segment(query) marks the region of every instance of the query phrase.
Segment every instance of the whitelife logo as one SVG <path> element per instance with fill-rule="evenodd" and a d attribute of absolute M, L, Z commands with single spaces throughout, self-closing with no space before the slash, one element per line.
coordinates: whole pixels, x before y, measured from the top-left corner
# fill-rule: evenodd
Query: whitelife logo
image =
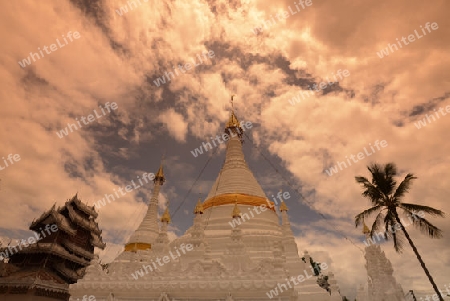
<path fill-rule="evenodd" d="M 294 3 L 296 10 L 292 10 L 291 6 L 288 7 L 289 11 L 285 10 L 275 15 L 277 18 L 279 22 L 281 18 L 285 19 L 298 13 L 301 11 L 301 10 L 299 6 L 300 5 L 304 11 L 306 5 L 306 7 L 308 7 L 312 5 L 312 0 L 308 0 L 304 1 L 303 0 L 299 0 L 298 2 L 299 3 L 295 2 Z M 264 20 L 260 27 L 255 27 L 252 31 L 256 36 L 258 33 L 263 31 L 263 25 L 266 30 L 273 26 L 278 22 L 274 19 L 273 15 L 271 15 L 269 20 Z"/>
<path fill-rule="evenodd" d="M 5 166 L 6 167 L 2 167 L 1 163 L 0 166 L 0 170 L 4 170 L 5 169 L 9 166 L 7 161 L 8 159 L 11 165 L 13 165 L 15 161 L 16 162 L 20 161 L 20 159 L 21 159 L 19 154 L 9 154 L 6 160 L 3 156 L 2 158 L 4 162 Z M 14 162 L 13 160 L 14 158 Z"/>
<path fill-rule="evenodd" d="M 24 69 L 27 65 L 31 65 L 31 59 L 33 59 L 33 62 L 36 62 L 35 56 L 37 59 L 41 59 L 41 57 L 44 57 L 44 54 L 40 47 L 38 47 L 38 50 L 41 55 L 40 57 L 38 53 L 34 53 L 30 52 L 30 56 L 17 63 Z M 62 36 L 65 43 L 66 44 L 61 44 L 58 37 L 56 41 L 59 47 L 59 49 L 56 45 L 56 44 L 52 44 L 48 47 L 49 46 L 44 46 L 43 49 L 46 53 L 46 54 L 50 54 L 63 47 L 68 44 L 66 38 L 63 34 Z M 73 41 L 72 36 L 75 40 L 80 38 L 80 34 L 76 31 L 72 34 L 71 30 L 67 33 L 67 37 L 71 42 Z M 50 48 L 50 51 L 47 49 Z"/>
<path fill-rule="evenodd" d="M 203 142 L 201 146 L 198 148 L 191 152 L 194 157 L 197 157 L 201 154 L 203 154 L 203 150 L 204 148 L 205 152 L 212 149 L 213 148 L 210 142 Z M 211 137 L 211 140 L 215 147 L 219 146 L 214 142 L 217 141 L 221 144 L 229 140 L 230 139 L 230 135 L 229 134 L 225 133 L 221 135 L 223 136 L 216 135 L 216 137 L 215 138 Z M 241 121 L 239 126 L 243 129 L 244 133 L 246 129 L 251 129 L 253 125 L 250 121 L 244 122 L 246 121 Z M 238 134 L 231 132 L 231 138 L 232 137 L 236 137 Z M 240 135 L 241 133 L 238 127 L 237 130 Z M 223 141 L 219 139 L 222 137 Z"/>
<path fill-rule="evenodd" d="M 113 194 L 105 194 L 105 197 L 97 201 L 94 205 L 97 210 L 102 207 L 106 205 L 106 201 L 109 203 L 116 200 L 116 199 Z M 113 189 L 115 194 L 118 200 L 121 196 L 125 196 L 128 192 L 132 191 L 133 189 L 130 184 L 125 186 L 126 187 L 121 187 L 118 189 L 121 195 L 120 197 L 117 190 Z M 146 184 L 149 183 L 149 179 L 151 182 L 155 177 L 156 176 L 152 173 L 143 173 L 142 178 Z M 135 189 L 139 188 L 144 185 L 142 182 L 141 178 L 137 175 L 138 180 L 141 185 L 141 186 L 135 184 L 133 179 L 131 182 L 133 185 L 134 189 Z M 124 189 L 126 192 L 125 194 L 123 191 Z"/>
<path fill-rule="evenodd" d="M 121 16 L 126 13 L 128 13 L 128 6 L 132 11 L 135 7 L 136 9 L 138 6 L 135 1 L 127 1 L 127 5 L 120 7 L 119 10 L 115 10 L 119 16 Z M 141 0 L 138 0 L 136 1 L 140 4 L 138 5 L 142 5 Z M 143 2 L 147 2 L 150 0 L 142 0 Z M 132 5 L 133 3 L 134 7 L 133 9 Z"/>
<path fill-rule="evenodd" d="M 258 215 L 267 210 L 267 207 L 271 207 L 273 206 L 272 205 L 268 199 L 266 199 L 267 206 L 265 204 L 261 204 L 260 206 L 254 206 L 253 206 L 252 210 L 251 208 L 247 208 L 250 214 L 251 214 L 251 218 L 254 218 L 253 210 Z M 241 213 L 241 217 L 239 218 L 235 218 L 230 222 L 229 223 L 232 228 L 235 228 L 237 225 L 241 225 L 243 221 L 244 222 L 248 220 L 250 220 L 250 216 L 246 213 Z M 290 198 L 290 196 L 289 192 L 283 192 L 280 190 L 277 195 L 278 199 L 279 198 L 280 202 L 282 202 Z M 272 197 L 275 203 L 275 205 L 279 205 L 276 199 L 273 194 Z M 259 207 L 259 208 L 262 211 L 258 211 L 258 208 Z"/>
<path fill-rule="evenodd" d="M 426 114 L 426 117 L 420 120 L 416 123 L 414 123 L 417 129 L 421 129 L 421 128 L 426 126 L 427 124 L 431 123 L 431 121 L 430 117 L 432 118 L 433 122 L 437 120 L 436 119 L 433 115 L 430 115 Z M 449 105 L 445 107 L 445 109 L 447 113 L 444 112 L 444 108 L 440 107 L 438 111 L 440 112 L 442 116 L 446 116 L 448 112 L 449 114 L 450 112 L 450 105 Z M 436 111 L 436 109 L 434 109 L 434 112 L 438 120 L 441 116 Z"/>
<path fill-rule="evenodd" d="M 390 55 L 389 50 L 390 50 L 392 54 L 393 52 L 398 50 L 398 48 L 396 44 L 390 44 L 389 42 L 388 47 L 387 47 L 379 52 L 377 52 L 377 54 L 381 59 L 382 57 Z M 414 30 L 415 35 L 413 34 L 408 35 L 408 41 L 411 43 L 415 41 L 417 36 L 417 40 L 418 39 L 424 37 L 418 33 L 417 30 Z M 431 33 L 430 26 L 432 30 L 436 30 L 439 28 L 437 23 L 435 22 L 432 23 L 428 22 L 425 25 L 425 27 L 428 31 L 428 33 Z M 406 39 L 403 35 L 401 39 L 405 46 L 410 44 L 406 41 Z M 398 38 L 396 38 L 398 44 L 401 49 L 402 45 Z M 427 35 L 426 31 L 420 26 L 425 37 L 426 34 Z"/>
<path fill-rule="evenodd" d="M 77 117 L 76 120 L 79 126 L 79 128 L 74 124 L 68 123 L 66 127 L 58 132 L 56 132 L 57 136 L 61 139 L 69 134 L 69 129 L 71 133 L 72 132 L 74 131 L 73 128 L 77 130 L 82 127 L 82 126 L 80 122 Z M 100 105 L 101 110 L 103 114 L 104 115 L 99 115 L 96 110 L 94 110 L 95 116 L 92 114 L 88 115 L 87 117 L 83 116 L 80 118 L 82 122 L 86 125 L 94 121 L 96 116 L 97 120 L 98 119 L 106 115 L 106 114 L 102 106 Z M 118 107 L 117 103 L 113 102 L 110 105 L 108 101 L 105 105 L 105 107 L 108 113 L 110 113 L 112 108 L 112 110 L 116 110 Z M 86 118 L 87 119 L 87 123 L 85 122 Z"/>
<path fill-rule="evenodd" d="M 234 219 L 230 222 L 229 223 L 232 228 L 234 228 L 238 225 L 240 225 L 247 220 L 251 219 L 250 218 L 250 216 L 246 213 L 241 213 L 241 217 L 239 218 L 232 218 Z M 252 218 L 254 217 L 252 210 L 255 211 L 256 214 L 260 214 L 265 211 L 267 210 L 267 206 L 264 204 L 262 204 L 259 206 L 254 206 L 253 209 L 249 208 L 248 209 L 250 213 Z M 262 211 L 258 211 L 258 208 L 259 207 L 259 209 Z"/>
<path fill-rule="evenodd" d="M 171 75 L 174 80 L 175 76 L 171 71 L 166 71 L 162 77 L 163 78 L 159 77 L 157 79 L 153 81 L 156 86 L 158 87 L 166 83 L 166 77 L 168 81 L 172 81 L 171 76 L 170 78 Z M 190 70 L 192 66 L 191 66 L 190 62 L 183 65 L 179 64 L 177 66 L 178 68 L 183 74 L 187 72 L 186 71 Z M 191 59 L 194 65 L 194 67 L 199 66 L 203 64 L 203 60 L 199 54 L 197 54 L 197 58 L 199 59 L 199 64 L 196 64 L 196 63 L 195 59 Z M 203 52 L 203 56 L 206 61 L 206 56 L 207 54 L 210 59 L 214 57 L 214 51 L 210 50 L 207 52 Z M 173 66 L 176 75 L 179 76 L 178 70 L 177 70 L 175 66 Z M 182 69 L 184 67 L 186 70 Z"/>
<path fill-rule="evenodd" d="M 288 285 L 290 289 L 294 287 L 291 285 L 291 281 L 294 285 L 297 285 L 306 280 L 311 278 L 315 276 L 314 268 L 311 268 L 312 274 L 310 275 L 307 270 L 304 270 L 304 274 L 301 274 L 296 277 L 292 276 L 288 279 L 289 278 L 285 278 L 286 282 L 286 284 L 282 283 L 278 283 L 278 286 L 268 292 L 266 292 L 266 295 L 271 299 L 277 296 L 283 292 L 288 290 Z M 328 269 L 328 265 L 325 263 L 320 263 L 320 267 L 321 271 Z M 279 288 L 279 293 L 278 291 Z"/>
<path fill-rule="evenodd" d="M 14 246 L 9 246 L 5 248 L 3 252 L 0 252 L 0 260 L 5 259 L 18 252 L 17 247 L 21 251 L 23 247 L 27 248 L 28 246 L 38 242 L 40 240 L 46 237 L 45 231 L 43 230 L 47 231 L 48 235 L 52 235 L 50 234 L 58 231 L 58 228 L 56 224 L 52 224 L 52 225 L 47 224 L 44 230 L 42 228 L 38 229 L 41 231 L 40 234 L 36 232 L 34 233 L 34 237 L 30 237 L 26 240 L 22 239 L 18 245 Z M 14 253 L 12 250 L 10 249 L 14 249 Z"/>
<path fill-rule="evenodd" d="M 333 166 L 326 170 L 325 170 L 329 177 L 333 175 L 333 173 L 338 173 L 340 167 L 340 170 L 343 170 L 342 165 L 346 168 L 348 167 L 344 161 L 338 162 L 340 161 L 337 161 L 337 165 Z M 356 156 L 359 160 L 355 159 L 355 155 L 351 154 L 349 160 L 348 156 L 345 157 L 350 167 L 351 163 L 350 159 L 352 159 L 354 163 L 356 163 L 360 160 L 364 159 L 365 157 L 364 153 L 363 152 L 359 152 Z M 380 150 L 380 145 L 384 148 L 388 146 L 388 145 L 386 140 L 381 140 L 383 141 L 376 140 L 374 144 L 377 149 Z M 376 151 L 370 142 L 369 145 L 372 151 L 372 153 L 368 152 L 366 148 L 367 147 L 364 147 L 364 151 L 367 156 L 370 156 L 376 152 Z"/>
<path fill-rule="evenodd" d="M 151 263 L 153 264 L 153 268 L 151 265 L 142 265 L 143 269 L 142 268 L 131 274 L 132 278 L 136 280 L 140 277 L 143 277 L 146 274 L 148 274 L 148 270 L 153 271 L 158 269 L 158 268 L 152 258 Z M 161 264 L 161 258 L 157 257 L 156 261 L 161 268 L 164 264 L 168 263 L 172 260 L 170 259 L 175 260 L 181 256 L 181 255 L 177 247 L 175 247 L 175 250 L 178 255 L 178 256 L 174 255 L 171 250 L 170 252 L 169 250 L 170 257 L 168 256 L 169 255 L 163 256 L 162 260 L 163 262 Z M 193 245 L 191 244 L 186 244 L 182 243 L 179 247 L 183 254 L 187 254 L 185 253 L 193 250 Z M 145 270 L 145 274 L 144 273 Z"/>

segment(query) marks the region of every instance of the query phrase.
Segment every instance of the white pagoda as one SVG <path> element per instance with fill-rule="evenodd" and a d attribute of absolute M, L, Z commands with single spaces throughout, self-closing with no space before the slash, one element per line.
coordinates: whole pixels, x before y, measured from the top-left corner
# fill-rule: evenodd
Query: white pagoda
<path fill-rule="evenodd" d="M 70 286 L 71 301 L 82 300 L 83 296 L 94 295 L 97 301 L 106 300 L 187 300 L 191 301 L 200 300 L 266 300 L 271 299 L 287 301 L 342 301 L 333 273 L 328 274 L 329 292 L 318 285 L 316 276 L 307 277 L 301 282 L 287 284 L 289 279 L 303 275 L 313 275 L 309 254 L 305 252 L 303 261 L 299 255 L 287 212 L 287 206 L 283 202 L 280 208 L 281 221 L 273 203 L 268 200 L 264 192 L 246 163 L 242 149 L 242 130 L 235 115 L 232 111 L 224 132 L 230 137 L 227 144 L 225 161 L 214 184 L 204 202 L 199 201 L 193 210 L 195 214 L 193 225 L 181 236 L 170 243 L 167 234 L 167 225 L 172 221 L 167 209 L 158 222 L 158 194 L 165 180 L 162 165 L 154 178 L 154 189 L 147 213 L 142 222 L 126 244 L 123 252 L 104 270 L 95 258 L 89 266 L 83 279 Z M 230 226 L 230 221 L 247 217 L 245 221 L 234 227 Z M 261 208 L 265 206 L 267 210 L 255 213 L 254 208 Z M 272 297 L 268 297 L 268 292 L 280 288 Z M 160 265 L 162 257 L 165 263 Z"/>
<path fill-rule="evenodd" d="M 360 301 L 405 301 L 405 296 L 402 288 L 400 284 L 398 284 L 393 274 L 392 264 L 381 249 L 380 245 L 375 243 L 365 247 L 365 255 L 366 263 L 365 267 L 367 271 L 368 280 L 367 281 L 367 289 L 362 285 L 358 288 L 356 300 Z M 370 238 L 370 231 L 365 223 L 363 232 L 366 236 L 368 242 L 372 241 Z"/>

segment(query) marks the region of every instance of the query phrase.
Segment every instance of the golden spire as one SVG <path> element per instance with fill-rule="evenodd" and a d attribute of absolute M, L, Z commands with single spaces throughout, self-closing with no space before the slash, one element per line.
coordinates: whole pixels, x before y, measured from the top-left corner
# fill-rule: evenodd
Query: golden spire
<path fill-rule="evenodd" d="M 203 214 L 203 206 L 201 201 L 200 198 L 199 198 L 195 208 L 194 210 L 194 214 Z"/>
<path fill-rule="evenodd" d="M 226 128 L 240 127 L 239 126 L 239 122 L 236 116 L 235 115 L 233 110 L 230 115 L 229 120 L 226 126 Z"/>
<path fill-rule="evenodd" d="M 162 222 L 170 223 L 171 222 L 171 218 L 169 212 L 168 207 L 167 207 L 161 219 L 161 223 Z"/>
<path fill-rule="evenodd" d="M 164 177 L 164 175 L 162 163 L 161 164 L 155 177 Z"/>
<path fill-rule="evenodd" d="M 289 210 L 287 206 L 283 200 L 280 205 L 280 210 L 281 212 L 286 211 L 288 211 Z"/>
<path fill-rule="evenodd" d="M 161 185 L 165 182 L 165 179 L 163 169 L 164 156 L 163 155 L 160 166 L 155 176 L 154 180 L 155 184 L 158 180 L 159 181 Z"/>
<path fill-rule="evenodd" d="M 230 100 L 231 106 L 231 112 L 229 120 L 227 126 L 228 127 L 238 126 L 239 124 L 238 120 L 234 113 L 234 104 L 233 99 L 235 95 L 233 94 L 231 97 L 231 102 Z"/>
<path fill-rule="evenodd" d="M 236 95 L 232 95 L 231 98 L 231 104 L 232 108 L 230 114 L 230 116 L 225 128 L 225 133 L 229 135 L 233 136 L 232 133 L 237 134 L 237 135 L 241 140 L 242 143 L 243 130 L 240 126 L 239 122 L 234 112 L 234 108 L 233 97 Z"/>
<path fill-rule="evenodd" d="M 236 196 L 234 209 L 233 210 L 232 214 L 232 218 L 241 218 L 241 213 L 239 207 L 238 209 L 237 200 L 237 196 Z"/>

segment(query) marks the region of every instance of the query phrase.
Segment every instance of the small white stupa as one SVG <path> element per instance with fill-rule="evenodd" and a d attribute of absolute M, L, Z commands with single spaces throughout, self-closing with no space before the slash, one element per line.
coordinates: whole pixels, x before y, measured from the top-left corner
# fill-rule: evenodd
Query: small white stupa
<path fill-rule="evenodd" d="M 366 289 L 362 284 L 358 289 L 356 299 L 359 301 L 405 301 L 405 296 L 402 288 L 400 284 L 398 284 L 393 274 L 393 270 L 391 262 L 387 258 L 384 252 L 379 244 L 369 244 L 373 241 L 370 236 L 370 230 L 364 222 L 364 227 L 363 232 L 366 236 L 369 245 L 365 247 L 365 255 L 366 263 L 365 267 L 367 271 L 368 280 Z"/>

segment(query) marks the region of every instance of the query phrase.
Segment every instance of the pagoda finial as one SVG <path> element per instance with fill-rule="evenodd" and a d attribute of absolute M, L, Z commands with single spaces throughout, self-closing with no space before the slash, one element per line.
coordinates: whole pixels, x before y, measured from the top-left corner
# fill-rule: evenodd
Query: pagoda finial
<path fill-rule="evenodd" d="M 239 122 L 237 118 L 234 113 L 234 111 L 231 111 L 231 112 L 228 123 L 227 122 L 226 128 L 240 128 Z"/>
<path fill-rule="evenodd" d="M 162 217 L 161 218 L 161 222 L 170 223 L 171 221 L 170 213 L 169 212 L 168 207 L 167 207 Z"/>
<path fill-rule="evenodd" d="M 198 200 L 198 201 L 194 210 L 194 214 L 203 214 L 203 209 L 204 211 L 203 207 L 200 196 Z"/>
<path fill-rule="evenodd" d="M 234 96 L 236 96 L 234 93 L 231 97 L 231 101 L 229 102 L 231 102 L 232 112 L 234 112 L 234 105 L 233 100 Z"/>
<path fill-rule="evenodd" d="M 225 133 L 231 136 L 236 136 L 236 135 L 240 138 L 242 143 L 243 130 L 240 125 L 238 120 L 234 112 L 234 99 L 233 99 L 235 95 L 231 95 L 231 106 L 232 106 L 229 119 L 226 125 L 225 129 Z"/>
<path fill-rule="evenodd" d="M 237 195 L 235 199 L 235 204 L 232 214 L 232 218 L 241 218 L 241 213 L 239 207 L 238 209 L 237 199 Z"/>
<path fill-rule="evenodd" d="M 164 156 L 165 158 L 164 154 L 161 160 L 160 166 L 156 174 L 154 179 L 154 183 L 159 182 L 162 186 L 165 181 L 165 179 L 163 170 Z"/>
<path fill-rule="evenodd" d="M 280 205 L 280 210 L 281 212 L 286 211 L 288 211 L 289 210 L 285 202 L 283 200 Z"/>

